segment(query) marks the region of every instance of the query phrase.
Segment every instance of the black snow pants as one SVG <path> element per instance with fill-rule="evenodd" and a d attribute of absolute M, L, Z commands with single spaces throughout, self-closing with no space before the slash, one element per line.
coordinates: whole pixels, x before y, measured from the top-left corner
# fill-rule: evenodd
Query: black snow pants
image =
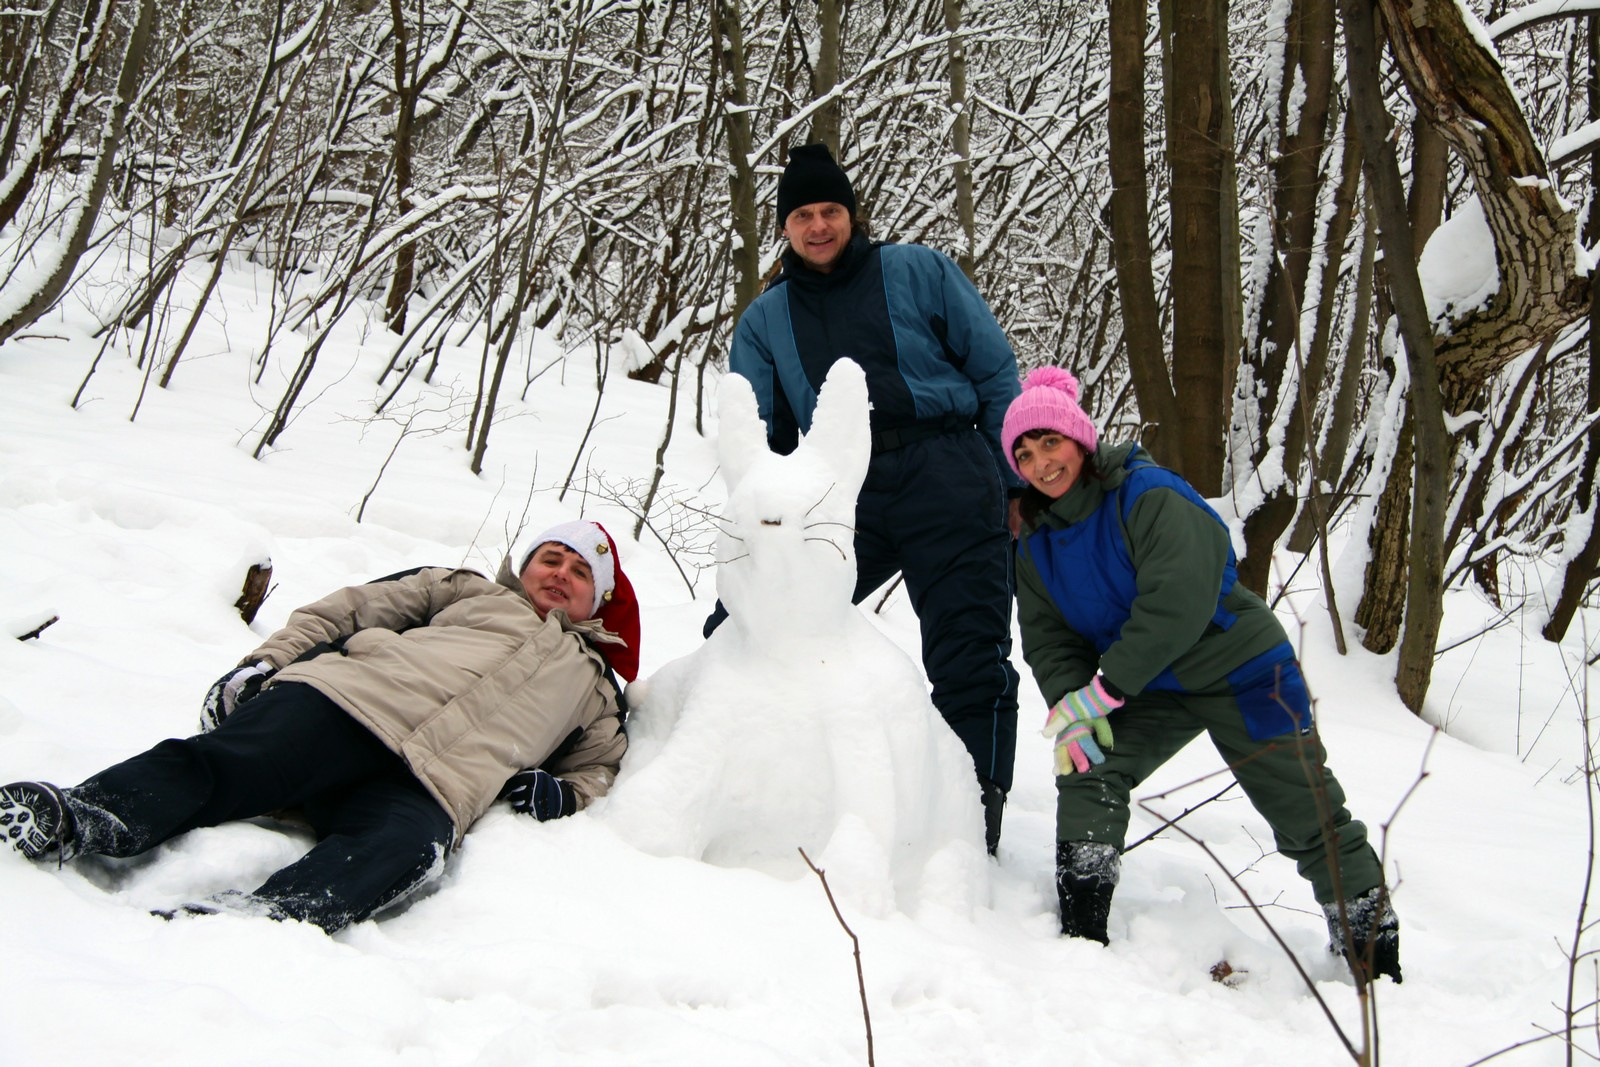
<path fill-rule="evenodd" d="M 79 831 L 80 853 L 124 857 L 137 855 L 191 829 L 293 809 L 303 811 L 319 841 L 303 858 L 276 872 L 251 894 L 271 915 L 308 921 L 331 933 L 403 898 L 439 871 L 455 834 L 452 819 L 401 759 L 365 727 L 315 688 L 298 682 L 273 686 L 244 703 L 212 733 L 165 741 L 64 791 Z"/>
<path fill-rule="evenodd" d="M 966 429 L 917 438 L 899 447 L 884 449 L 875 434 L 875 449 L 857 506 L 855 548 L 859 575 L 853 601 L 860 604 L 899 571 L 920 626 L 923 665 L 932 687 L 931 700 L 973 757 L 977 774 L 1008 792 L 1012 784 L 1017 725 L 1017 673 L 1011 664 L 1013 577 L 1005 494 L 993 457 L 976 430 Z"/>

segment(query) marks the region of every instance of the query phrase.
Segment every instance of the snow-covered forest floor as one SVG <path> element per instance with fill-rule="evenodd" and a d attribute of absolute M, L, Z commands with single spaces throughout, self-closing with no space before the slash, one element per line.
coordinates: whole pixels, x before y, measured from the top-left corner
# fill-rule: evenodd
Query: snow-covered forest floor
<path fill-rule="evenodd" d="M 613 367 L 571 491 L 558 497 L 596 402 L 594 355 L 541 338 L 528 358 L 542 373 L 520 401 L 514 368 L 482 476 L 471 475 L 463 442 L 481 342 L 447 351 L 433 386 L 403 390 L 390 420 L 370 420 L 387 351 L 375 321 L 341 323 L 278 447 L 258 461 L 249 456 L 299 354 L 280 335 L 259 384 L 253 384 L 271 303 L 263 276 L 237 266 L 166 390 L 135 364 L 141 337 L 121 338 L 103 354 L 76 410 L 69 403 L 96 356 L 89 287 L 0 353 L 0 777 L 71 783 L 166 736 L 192 731 L 206 686 L 300 605 L 336 587 L 425 563 L 493 569 L 512 529 L 586 515 L 608 524 L 643 603 L 643 677 L 695 649 L 715 594 L 712 571 L 695 576 L 693 553 L 670 553 L 609 498 L 648 479 L 667 418 L 668 386 L 634 383 Z M 864 1064 L 868 1049 L 850 944 L 817 880 L 646 855 L 611 830 L 602 804 L 569 820 L 543 825 L 499 807 L 478 824 L 436 888 L 399 913 L 328 937 L 313 927 L 226 916 L 165 922 L 148 912 L 228 888 L 250 888 L 309 845 L 304 830 L 269 820 L 196 832 L 131 862 L 87 861 L 59 871 L 0 854 L 0 1063 L 217 1065 Z M 1557 576 L 1534 562 L 1504 573 L 1508 593 L 1526 606 L 1505 616 L 1474 591 L 1452 592 L 1428 712 L 1442 733 L 1407 712 L 1393 693 L 1391 658 L 1335 651 L 1314 568 L 1285 555 L 1282 612 L 1302 650 L 1333 767 L 1384 850 L 1401 920 L 1405 984 L 1376 986 L 1382 1061 L 1459 1066 L 1565 1026 L 1564 1004 L 1581 1004 L 1579 1047 L 1597 1053 L 1594 965 L 1582 965 L 1569 996 L 1569 959 L 1590 870 L 1593 832 L 1584 768 L 1585 652 L 1600 614 L 1558 648 L 1538 637 L 1545 586 Z M 1024 722 L 1004 840 L 973 905 L 925 901 L 912 912 L 844 913 L 859 942 L 876 1062 L 884 1064 L 1340 1064 L 1351 1060 L 1327 1015 L 1359 1042 L 1359 1004 L 1345 968 L 1324 954 L 1324 926 L 1309 893 L 1236 789 L 1182 821 L 1228 868 L 1171 830 L 1128 852 L 1107 948 L 1058 938 L 1052 886 L 1053 794 L 1040 700 L 1018 652 Z M 1142 789 L 1133 839 L 1221 789 L 1219 759 L 1202 740 Z M 693 434 L 691 382 L 686 381 L 666 462 L 665 498 L 715 510 L 721 498 L 713 441 Z M 246 566 L 270 556 L 276 587 L 252 627 L 233 608 Z M 873 623 L 915 657 L 917 624 L 901 593 Z M 1562 1041 L 1547 1038 L 1494 1061 L 1520 1065 L 1564 1062 Z M 1313 980 L 1315 996 L 1227 876 L 1235 875 Z M 805 790 L 812 780 L 804 763 L 771 768 L 773 790 Z M 59 619 L 31 641 L 10 639 L 50 616 Z M 1241 978 L 1229 986 L 1210 977 L 1224 959 Z"/>

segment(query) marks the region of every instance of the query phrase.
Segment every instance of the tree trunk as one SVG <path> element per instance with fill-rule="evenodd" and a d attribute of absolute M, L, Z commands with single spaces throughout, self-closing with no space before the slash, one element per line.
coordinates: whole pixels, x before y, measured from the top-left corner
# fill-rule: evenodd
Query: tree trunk
<path fill-rule="evenodd" d="M 1591 286 L 1588 337 L 1589 366 L 1588 370 L 1586 416 L 1591 420 L 1575 493 L 1575 507 L 1588 514 L 1590 524 L 1585 544 L 1567 560 L 1559 595 L 1542 633 L 1547 640 L 1560 641 L 1565 635 L 1600 564 L 1600 524 L 1594 521 L 1596 513 L 1596 480 L 1600 473 L 1600 287 Z M 1587 90 L 1590 121 L 1600 118 L 1600 17 L 1591 16 L 1587 22 Z M 1591 212 L 1584 236 L 1586 244 L 1592 246 L 1600 229 L 1600 220 Z M 1600 152 L 1590 158 L 1591 188 L 1600 189 Z"/>
<path fill-rule="evenodd" d="M 819 27 L 818 51 L 812 88 L 813 99 L 817 99 L 832 91 L 839 81 L 842 46 L 842 7 L 845 0 L 817 0 L 817 15 Z M 811 141 L 826 143 L 836 159 L 842 159 L 840 141 L 841 119 L 841 105 L 837 98 L 820 107 L 815 116 L 811 130 Z"/>
<path fill-rule="evenodd" d="M 115 0 L 90 0 L 83 10 L 75 44 L 53 97 L 44 102 L 39 133 L 24 154 L 0 179 L 4 192 L 0 199 L 0 230 L 13 222 L 40 174 L 54 161 L 56 154 L 79 123 L 84 91 L 115 30 Z M 18 123 L 29 121 L 26 113 L 14 112 L 12 118 Z M 46 42 L 36 38 L 35 47 L 43 50 Z"/>
<path fill-rule="evenodd" d="M 410 211 L 413 164 L 412 130 L 416 107 L 409 48 L 410 37 L 401 0 L 390 0 L 394 99 L 393 152 L 393 171 L 397 215 L 402 218 Z M 404 334 L 408 298 L 413 284 L 415 264 L 415 244 L 403 238 L 395 252 L 394 268 L 386 301 L 385 323 L 393 334 Z M 419 48 L 423 30 L 420 17 L 417 31 Z"/>
<path fill-rule="evenodd" d="M 1320 377 L 1320 368 L 1300 349 L 1302 312 L 1315 243 L 1318 204 L 1322 189 L 1320 166 L 1327 139 L 1333 76 L 1334 9 L 1330 0 L 1298 0 L 1289 12 L 1278 112 L 1277 150 L 1272 165 L 1274 255 L 1269 264 L 1251 380 L 1265 395 L 1247 400 L 1259 405 L 1253 467 L 1278 467 L 1282 479 L 1270 488 L 1263 503 L 1246 517 L 1244 528 L 1246 551 L 1238 566 L 1239 579 L 1259 594 L 1266 595 L 1273 550 L 1296 513 L 1298 482 L 1310 416 L 1299 402 L 1301 373 L 1315 376 L 1304 382 L 1308 393 Z M 1280 420 L 1282 404 L 1290 406 L 1280 444 L 1268 430 Z M 1338 270 L 1334 259 L 1323 288 L 1330 300 Z M 1281 449 L 1280 464 L 1266 463 L 1274 449 Z"/>
<path fill-rule="evenodd" d="M 1130 373 L 1144 427 L 1143 442 L 1157 461 L 1183 474 L 1183 453 L 1178 444 L 1178 417 L 1176 401 L 1166 365 L 1161 322 L 1153 278 L 1145 146 L 1144 93 L 1147 0 L 1109 0 L 1110 82 L 1108 157 L 1112 185 L 1109 205 L 1112 251 L 1121 303 L 1121 316 Z"/>
<path fill-rule="evenodd" d="M 1373 8 L 1382 13 L 1388 40 L 1419 113 L 1455 152 L 1472 178 L 1495 248 L 1500 284 L 1491 301 L 1452 320 L 1438 338 L 1432 358 L 1411 368 L 1411 398 L 1417 436 L 1418 467 L 1411 534 L 1424 540 L 1405 549 L 1405 530 L 1380 519 L 1368 533 L 1374 559 L 1404 555 L 1409 567 L 1403 587 L 1393 581 L 1368 581 L 1361 613 L 1375 619 L 1392 620 L 1406 601 L 1406 627 L 1396 685 L 1410 708 L 1419 710 L 1433 653 L 1427 627 L 1437 628 L 1436 611 L 1428 607 L 1442 595 L 1443 528 L 1422 517 L 1436 506 L 1443 517 L 1443 479 L 1450 463 L 1442 425 L 1435 425 L 1429 409 L 1437 403 L 1451 415 L 1463 414 L 1482 393 L 1485 383 L 1507 363 L 1571 323 L 1588 308 L 1586 283 L 1575 267 L 1575 217 L 1557 193 L 1517 99 L 1497 61 L 1454 0 L 1340 0 L 1352 52 L 1367 45 L 1352 40 L 1352 33 L 1371 32 Z M 1415 240 L 1396 242 L 1400 219 L 1390 220 L 1404 192 L 1387 188 L 1375 192 L 1391 281 L 1410 275 Z M 1369 179 L 1387 181 L 1394 154 L 1382 113 L 1361 133 L 1365 150 L 1386 152 L 1383 163 L 1368 160 Z M 1409 359 L 1417 358 L 1420 309 L 1401 310 L 1402 287 L 1393 288 Z M 1387 626 L 1367 634 L 1366 647 L 1383 651 L 1390 632 Z M 1375 45 L 1366 77 L 1375 81 L 1377 62 Z M 1420 572 L 1438 564 L 1438 578 Z M 1352 55 L 1352 95 L 1358 65 Z M 1428 388 L 1432 380 L 1439 382 L 1437 397 Z"/>
<path fill-rule="evenodd" d="M 1340 362 L 1334 396 L 1322 424 L 1326 429 L 1318 463 L 1322 479 L 1334 487 L 1340 484 L 1355 414 L 1361 371 L 1365 362 L 1365 340 L 1369 334 L 1376 254 L 1376 222 L 1370 204 L 1363 213 L 1364 227 L 1354 288 L 1355 304 L 1347 334 L 1347 347 Z M 1347 128 L 1341 167 L 1343 176 L 1326 243 L 1328 264 L 1323 272 L 1322 304 L 1319 310 L 1314 362 L 1323 370 L 1331 359 L 1330 338 L 1340 254 L 1358 208 L 1361 170 L 1359 138 Z M 1318 532 L 1309 509 L 1304 508 L 1287 545 L 1292 552 L 1307 552 Z M 1325 373 L 1319 372 L 1307 383 L 1313 388 L 1319 387 Z M 1329 514 L 1340 501 L 1329 501 Z M 1319 492 L 1321 487 L 1313 485 L 1312 492 Z"/>
<path fill-rule="evenodd" d="M 711 27 L 714 44 L 714 76 L 720 76 L 724 83 L 719 96 L 728 146 L 730 166 L 728 181 L 735 246 L 730 257 L 734 270 L 734 300 L 729 317 L 735 322 L 759 293 L 761 282 L 757 192 L 753 155 L 754 148 L 749 116 L 744 45 L 739 0 L 713 0 L 711 7 Z"/>
<path fill-rule="evenodd" d="M 1562 202 L 1537 142 L 1493 52 L 1480 39 L 1455 0 L 1373 0 L 1381 12 L 1396 63 L 1421 114 L 1455 152 L 1471 175 L 1494 241 L 1502 284 L 1489 304 L 1451 322 L 1437 342 L 1438 373 L 1447 410 L 1454 416 L 1465 412 L 1490 376 L 1555 332 L 1575 322 L 1588 311 L 1587 281 L 1575 267 L 1576 219 L 1572 208 Z"/>
<path fill-rule="evenodd" d="M 949 79 L 948 101 L 954 114 L 951 133 L 952 147 L 955 159 L 953 179 L 956 204 L 957 221 L 962 233 L 961 244 L 954 259 L 969 279 L 975 281 L 976 222 L 973 195 L 970 136 L 971 117 L 966 95 L 967 64 L 965 42 L 957 34 L 962 25 L 962 0 L 943 0 L 944 27 L 952 34 L 948 45 Z"/>
<path fill-rule="evenodd" d="M 1419 259 L 1428 241 L 1441 222 L 1447 193 L 1448 165 L 1448 149 L 1444 138 L 1427 122 L 1419 116 L 1412 122 L 1413 154 L 1411 164 L 1411 183 L 1408 199 L 1408 213 L 1412 224 L 1414 255 Z"/>
<path fill-rule="evenodd" d="M 1229 361 L 1229 306 L 1238 304 L 1238 289 L 1229 289 L 1224 264 L 1224 198 L 1233 192 L 1224 188 L 1231 146 L 1225 140 L 1227 70 L 1219 65 L 1219 19 L 1225 25 L 1224 0 L 1163 0 L 1171 6 L 1172 82 L 1167 92 L 1171 174 L 1173 345 L 1173 376 L 1184 477 L 1203 495 L 1215 496 L 1221 493 L 1228 391 L 1224 373 Z"/>
<path fill-rule="evenodd" d="M 1415 482 L 1410 494 L 1411 541 L 1406 557 L 1405 625 L 1396 674 L 1397 691 L 1408 708 L 1420 715 L 1428 687 L 1442 614 L 1443 580 L 1443 541 L 1449 456 L 1431 327 L 1416 266 L 1404 192 L 1388 116 L 1384 108 L 1371 0 L 1340 0 L 1346 38 L 1352 113 L 1362 144 L 1366 172 L 1377 209 L 1390 286 L 1406 354 L 1411 433 L 1404 438 L 1415 448 Z M 1404 482 L 1411 480 L 1412 468 L 1397 455 L 1385 496 L 1392 524 L 1402 503 Z M 1392 567 L 1396 559 L 1385 554 L 1384 565 Z M 1370 630 L 1365 645 L 1376 651 Z M 1379 530 L 1386 525 L 1380 510 Z"/>
<path fill-rule="evenodd" d="M 1579 482 L 1575 492 L 1575 507 L 1588 514 L 1589 526 L 1584 545 L 1566 561 L 1560 592 L 1549 619 L 1541 632 L 1548 641 L 1560 641 L 1568 630 L 1600 565 L 1600 522 L 1596 522 L 1596 480 L 1600 470 L 1600 286 L 1592 288 L 1589 333 L 1589 359 L 1586 413 L 1592 424 L 1586 437 Z"/>
<path fill-rule="evenodd" d="M 0 324 L 0 344 L 30 325 L 46 312 L 66 290 L 78 263 L 87 248 L 114 170 L 116 158 L 125 131 L 128 109 L 134 97 L 157 17 L 157 0 L 140 0 L 122 55 L 113 95 L 107 103 L 98 146 L 95 167 L 76 214 L 68 223 L 61 252 L 47 274 Z"/>

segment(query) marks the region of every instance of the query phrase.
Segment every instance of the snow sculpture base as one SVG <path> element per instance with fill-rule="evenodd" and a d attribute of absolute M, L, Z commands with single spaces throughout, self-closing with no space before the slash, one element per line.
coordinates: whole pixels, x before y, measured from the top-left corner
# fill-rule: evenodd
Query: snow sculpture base
<path fill-rule="evenodd" d="M 808 875 L 799 848 L 825 871 L 835 894 L 872 915 L 931 904 L 966 912 L 984 900 L 987 872 L 978 789 L 970 757 L 931 704 L 919 668 L 850 603 L 855 574 L 851 535 L 854 507 L 869 453 L 866 389 L 859 367 L 837 363 L 819 401 L 811 432 L 791 456 L 772 455 L 747 382 L 731 375 L 723 386 L 720 451 L 730 493 L 719 550 L 718 590 L 731 616 L 702 646 L 631 687 L 630 749 L 602 815 L 621 835 L 645 851 L 792 876 Z"/>

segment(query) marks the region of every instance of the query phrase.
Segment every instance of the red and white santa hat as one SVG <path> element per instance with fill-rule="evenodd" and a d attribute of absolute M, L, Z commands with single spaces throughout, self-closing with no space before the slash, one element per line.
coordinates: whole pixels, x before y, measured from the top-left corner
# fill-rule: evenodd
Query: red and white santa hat
<path fill-rule="evenodd" d="M 607 630 L 622 638 L 626 645 L 599 644 L 595 646 L 625 680 L 631 682 L 637 678 L 641 630 L 638 603 L 631 583 L 623 571 L 615 542 L 600 523 L 582 519 L 559 524 L 532 536 L 519 537 L 511 557 L 515 573 L 520 575 L 530 558 L 541 545 L 555 541 L 577 552 L 589 566 L 594 581 L 595 597 L 591 617 L 598 619 Z"/>

